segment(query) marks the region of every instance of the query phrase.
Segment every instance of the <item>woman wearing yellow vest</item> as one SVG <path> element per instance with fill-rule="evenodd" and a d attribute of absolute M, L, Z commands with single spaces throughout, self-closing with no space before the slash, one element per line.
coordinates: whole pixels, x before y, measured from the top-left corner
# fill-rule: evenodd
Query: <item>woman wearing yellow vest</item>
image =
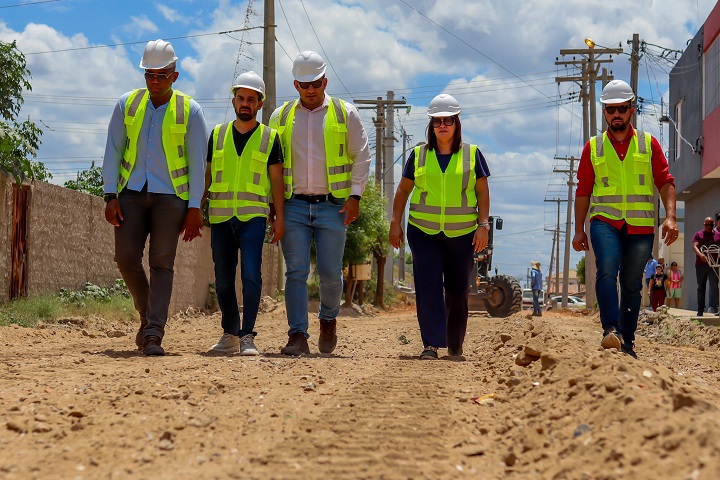
<path fill-rule="evenodd" d="M 427 128 L 427 143 L 415 147 L 407 162 L 394 199 L 389 237 L 391 245 L 397 249 L 404 239 L 401 223 L 402 215 L 409 197 L 411 203 L 406 237 L 412 252 L 418 319 L 424 348 L 419 358 L 423 360 L 438 359 L 438 348 L 447 347 L 449 356 L 461 356 L 466 331 L 468 314 L 468 289 L 473 261 L 473 252 L 480 252 L 488 243 L 490 197 L 487 178 L 490 174 L 485 159 L 477 146 L 462 143 L 459 102 L 450 95 L 440 94 L 430 102 L 428 114 L 431 118 Z"/>

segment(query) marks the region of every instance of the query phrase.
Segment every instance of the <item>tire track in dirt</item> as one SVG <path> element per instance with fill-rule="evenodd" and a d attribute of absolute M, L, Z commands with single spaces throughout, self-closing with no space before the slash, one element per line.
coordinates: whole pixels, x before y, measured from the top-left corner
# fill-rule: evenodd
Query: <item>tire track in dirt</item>
<path fill-rule="evenodd" d="M 435 379 L 445 377 L 441 372 L 453 367 L 449 362 L 431 362 L 419 364 L 413 358 L 412 363 L 405 362 L 384 364 L 382 371 L 355 384 L 352 388 L 333 397 L 314 423 L 305 422 L 304 428 L 272 447 L 262 459 L 256 457 L 253 461 L 265 465 L 260 470 L 276 478 L 357 478 L 390 479 L 411 478 L 455 478 L 459 472 L 455 469 L 450 448 L 443 438 L 442 426 L 451 415 L 448 404 L 440 400 L 440 386 Z"/>

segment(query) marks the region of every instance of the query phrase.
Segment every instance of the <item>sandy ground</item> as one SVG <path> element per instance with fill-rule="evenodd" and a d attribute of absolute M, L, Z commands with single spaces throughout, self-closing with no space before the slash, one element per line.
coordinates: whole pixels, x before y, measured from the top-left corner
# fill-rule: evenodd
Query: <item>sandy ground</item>
<path fill-rule="evenodd" d="M 278 354 L 287 339 L 284 306 L 268 304 L 258 322 L 256 343 L 263 352 L 262 357 L 216 356 L 206 352 L 221 334 L 219 316 L 192 312 L 174 317 L 169 323 L 164 344 L 169 356 L 149 359 L 134 350 L 134 325 L 110 325 L 100 319 L 73 319 L 36 329 L 1 327 L 0 398 L 0 479 L 215 479 L 446 479 L 469 478 L 498 479 L 720 479 L 720 378 L 717 328 L 664 316 L 642 326 L 637 345 L 638 361 L 618 352 L 599 350 L 600 329 L 597 315 L 562 311 L 533 318 L 524 313 L 505 319 L 471 316 L 463 360 L 451 360 L 443 350 L 440 361 L 416 361 L 422 347 L 413 307 L 366 315 L 355 309 L 344 309 L 339 320 L 339 345 L 333 354 L 291 358 Z M 311 319 L 311 350 L 317 352 L 317 318 Z"/>

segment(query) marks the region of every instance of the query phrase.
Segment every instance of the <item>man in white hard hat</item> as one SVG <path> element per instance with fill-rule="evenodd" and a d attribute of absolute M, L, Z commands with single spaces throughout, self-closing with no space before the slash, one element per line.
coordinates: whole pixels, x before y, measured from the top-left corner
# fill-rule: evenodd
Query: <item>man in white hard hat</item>
<path fill-rule="evenodd" d="M 145 355 L 165 355 L 162 342 L 173 285 L 174 265 L 179 235 L 187 242 L 201 235 L 202 221 L 200 205 L 204 187 L 205 156 L 207 141 L 206 123 L 201 107 L 187 95 L 172 88 L 179 75 L 176 70 L 177 58 L 171 43 L 159 39 L 147 43 L 139 66 L 144 72 L 146 87 L 123 94 L 115 107 L 110 121 L 103 165 L 103 179 L 106 205 L 105 219 L 115 227 L 115 260 L 140 315 L 141 324 L 134 341 Z M 142 265 L 143 253 L 148 235 L 150 239 L 148 253 L 149 279 Z"/>
<path fill-rule="evenodd" d="M 653 249 L 655 208 L 653 183 L 660 193 L 667 214 L 660 231 L 665 244 L 669 245 L 677 240 L 678 232 L 676 221 L 676 195 L 673 176 L 669 172 L 668 164 L 658 141 L 648 133 L 635 130 L 629 121 L 634 112 L 633 101 L 636 95 L 625 81 L 613 80 L 606 85 L 600 99 L 609 129 L 601 135 L 594 137 L 585 145 L 578 169 L 578 186 L 576 192 L 574 250 L 579 251 L 589 250 L 590 245 L 585 229 L 586 216 L 590 212 L 590 238 L 596 258 L 596 291 L 603 331 L 602 348 L 620 350 L 635 358 L 634 341 L 641 301 L 644 266 Z M 616 286 L 619 279 L 620 297 Z"/>
<path fill-rule="evenodd" d="M 215 127 L 209 141 L 207 158 L 208 166 L 205 180 L 209 219 L 211 226 L 211 245 L 215 270 L 216 291 L 222 316 L 221 323 L 223 334 L 219 341 L 211 347 L 211 351 L 247 355 L 259 355 L 253 339 L 256 335 L 254 329 L 261 298 L 262 282 L 261 266 L 266 227 L 270 211 L 269 198 L 271 194 L 274 204 L 274 215 L 270 222 L 270 237 L 273 244 L 282 238 L 284 229 L 283 210 L 284 202 L 282 152 L 275 130 L 259 123 L 256 118 L 265 98 L 265 83 L 253 70 L 239 75 L 231 88 L 232 102 L 236 117 L 233 121 Z M 236 274 L 239 250 L 240 254 L 243 309 L 241 325 L 236 292 Z"/>
<path fill-rule="evenodd" d="M 342 263 L 347 227 L 359 214 L 360 200 L 368 178 L 370 159 L 368 140 L 357 111 L 352 104 L 324 94 L 328 81 L 325 76 L 326 66 L 322 58 L 316 52 L 306 51 L 298 55 L 293 63 L 294 85 L 299 94 L 299 100 L 287 102 L 272 114 L 270 125 L 278 130 L 284 153 L 285 223 L 286 233 L 281 243 L 287 269 L 285 295 L 289 328 L 289 340 L 280 353 L 288 355 L 300 355 L 309 353 L 308 338 L 308 305 L 307 282 L 310 266 L 311 243 L 315 241 L 317 266 L 320 282 L 320 332 L 318 344 L 320 353 L 331 353 L 337 344 L 336 323 L 343 288 Z"/>

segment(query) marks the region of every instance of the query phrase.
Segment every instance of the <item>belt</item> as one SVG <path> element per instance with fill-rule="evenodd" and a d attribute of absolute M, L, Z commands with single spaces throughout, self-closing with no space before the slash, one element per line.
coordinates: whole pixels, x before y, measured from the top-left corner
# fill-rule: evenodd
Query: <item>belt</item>
<path fill-rule="evenodd" d="M 315 204 L 319 203 L 326 202 L 332 198 L 331 194 L 317 195 L 310 195 L 294 194 L 293 198 Z"/>

